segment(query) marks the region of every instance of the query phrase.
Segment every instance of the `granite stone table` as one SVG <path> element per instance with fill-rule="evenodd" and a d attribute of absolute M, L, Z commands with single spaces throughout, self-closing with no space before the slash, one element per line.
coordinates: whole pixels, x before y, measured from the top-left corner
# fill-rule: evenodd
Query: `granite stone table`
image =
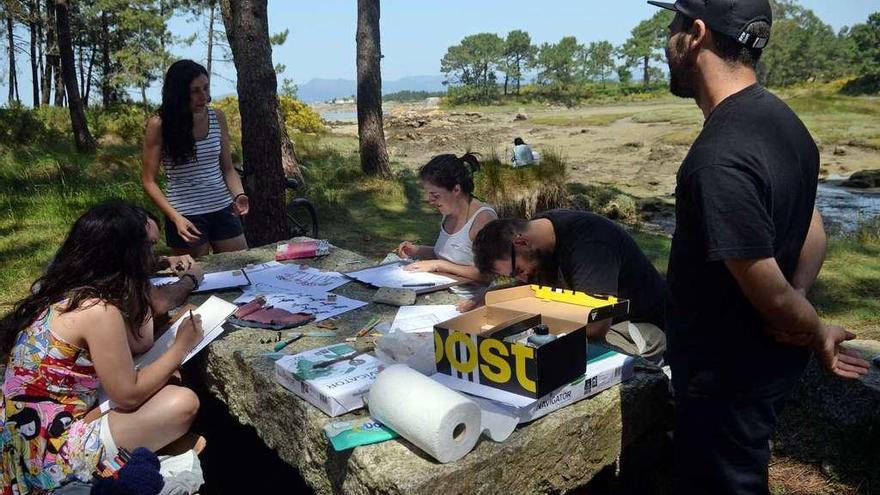
<path fill-rule="evenodd" d="M 277 335 L 274 330 L 238 329 L 227 324 L 227 332 L 205 350 L 198 369 L 210 392 L 227 405 L 231 414 L 241 423 L 253 426 L 264 443 L 276 451 L 282 460 L 298 469 L 307 483 L 319 494 L 551 493 L 563 492 L 587 484 L 598 472 L 618 459 L 623 448 L 656 425 L 667 409 L 667 381 L 662 374 L 639 370 L 632 380 L 518 428 L 503 444 L 482 438 L 472 452 L 457 462 L 441 465 L 402 438 L 343 452 L 335 452 L 321 430 L 332 419 L 274 382 L 274 362 L 261 355 L 272 351 L 274 344 L 261 344 L 259 340 Z M 396 307 L 372 303 L 337 318 L 337 337 L 304 337 L 282 351 L 291 354 L 338 342 L 350 336 L 373 315 L 393 319 Z M 204 263 L 208 270 L 230 269 L 274 259 L 274 245 L 241 252 L 207 256 Z M 350 251 L 333 247 L 330 255 L 302 262 L 324 270 L 349 271 L 376 263 Z M 332 292 L 369 302 L 375 289 L 353 281 Z M 418 297 L 418 304 L 446 304 L 456 302 L 457 296 L 445 291 Z M 370 336 L 350 344 L 361 349 L 374 343 Z M 365 408 L 339 417 L 345 419 L 367 415 Z M 283 332 L 321 330 L 311 325 Z M 238 292 L 217 294 L 230 301 Z M 191 302 L 200 303 L 206 296 L 195 296 Z"/>

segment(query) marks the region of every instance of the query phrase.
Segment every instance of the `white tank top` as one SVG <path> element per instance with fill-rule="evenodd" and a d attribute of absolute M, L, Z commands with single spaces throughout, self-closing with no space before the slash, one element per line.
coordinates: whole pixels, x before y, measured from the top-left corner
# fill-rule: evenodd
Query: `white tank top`
<path fill-rule="evenodd" d="M 446 260 L 459 265 L 473 266 L 474 262 L 470 232 L 475 218 L 483 211 L 496 212 L 492 207 L 484 205 L 477 209 L 462 228 L 453 234 L 448 234 L 444 227 L 445 215 L 440 223 L 440 231 L 434 246 L 434 253 L 437 258 Z M 452 287 L 453 292 L 461 296 L 470 297 L 476 295 L 485 290 L 486 286 L 473 283 Z"/>

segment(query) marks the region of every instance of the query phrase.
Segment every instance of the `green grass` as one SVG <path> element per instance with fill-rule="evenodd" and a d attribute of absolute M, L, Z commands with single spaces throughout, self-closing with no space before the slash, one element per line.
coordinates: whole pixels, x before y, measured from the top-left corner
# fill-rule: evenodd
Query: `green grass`
<path fill-rule="evenodd" d="M 810 296 L 821 316 L 829 321 L 843 326 L 858 334 L 861 338 L 880 339 L 880 262 L 880 242 L 860 242 L 855 239 L 834 239 L 830 244 L 826 260 L 819 278 Z"/>
<path fill-rule="evenodd" d="M 848 145 L 880 150 L 880 97 L 855 97 L 832 94 L 810 94 L 800 94 L 786 98 L 787 102 L 803 121 L 816 139 L 823 145 Z"/>
<path fill-rule="evenodd" d="M 146 206 L 146 200 L 141 191 L 139 175 L 138 149 L 132 146 L 105 147 L 95 156 L 82 155 L 75 152 L 69 144 L 62 143 L 50 146 L 37 146 L 26 149 L 0 149 L 0 246 L 0 259 L 4 260 L 0 274 L 0 308 L 19 298 L 43 269 L 61 243 L 70 225 L 87 208 L 101 201 L 116 197 Z"/>
<path fill-rule="evenodd" d="M 690 146 L 697 138 L 700 132 L 700 128 L 690 128 L 688 129 L 672 131 L 661 136 L 657 139 L 660 143 L 678 146 Z"/>
<path fill-rule="evenodd" d="M 139 149 L 136 145 L 102 146 L 96 156 L 77 154 L 66 140 L 56 140 L 0 149 L 0 312 L 23 295 L 48 262 L 75 218 L 92 204 L 115 197 L 152 208 L 140 189 Z M 356 154 L 357 140 L 351 136 L 294 134 L 300 159 L 306 166 L 307 184 L 302 193 L 316 204 L 324 236 L 339 246 L 379 258 L 405 238 L 433 244 L 441 217 L 426 204 L 417 177 L 397 163 L 393 182 L 364 178 L 360 173 Z M 832 241 L 820 279 L 811 296 L 822 316 L 870 338 L 880 338 L 880 235 L 876 227 L 866 226 L 859 235 Z M 864 142 L 876 147 L 880 142 L 880 106 L 876 97 L 849 97 L 800 92 L 784 95 L 820 140 L 834 139 Z M 611 203 L 628 203 L 625 193 L 612 187 L 567 183 L 563 159 L 562 169 L 534 167 L 516 170 L 487 167 L 485 176 L 477 182 L 481 197 L 495 191 L 498 200 L 524 197 L 520 191 L 553 181 L 564 183 L 570 200 L 600 212 Z M 549 125 L 605 125 L 625 117 L 641 123 L 668 123 L 676 125 L 658 139 L 665 144 L 688 145 L 699 130 L 700 111 L 692 106 L 676 108 L 665 102 L 648 111 L 611 111 L 582 118 L 571 116 L 547 117 Z M 670 239 L 636 230 L 633 235 L 660 271 L 665 271 Z M 490 107 L 465 107 L 476 111 L 515 111 L 533 106 L 513 105 Z"/>
<path fill-rule="evenodd" d="M 80 155 L 65 144 L 51 147 L 34 147 L 28 150 L 0 149 L 0 258 L 4 262 L 0 274 L 0 308 L 6 309 L 23 295 L 48 262 L 72 223 L 85 209 L 102 200 L 117 198 L 150 207 L 140 189 L 138 151 L 134 146 L 103 147 L 96 156 Z M 411 171 L 396 166 L 395 180 L 385 181 L 363 177 L 359 171 L 357 157 L 315 143 L 300 143 L 300 156 L 309 166 L 304 194 L 316 204 L 322 227 L 322 235 L 338 245 L 373 257 L 381 257 L 404 239 L 413 239 L 431 245 L 437 234 L 439 215 L 426 204 L 418 179 Z M 811 297 L 823 318 L 851 329 L 864 338 L 880 338 L 880 240 L 873 232 L 857 237 L 832 240 L 824 268 Z M 633 236 L 660 271 L 665 271 L 670 243 L 669 237 L 634 231 Z M 595 202 L 607 202 L 621 194 L 617 190 L 570 184 L 569 193 L 587 195 Z"/>
<path fill-rule="evenodd" d="M 531 119 L 534 124 L 570 127 L 600 127 L 610 125 L 618 121 L 632 116 L 631 112 L 626 113 L 602 113 L 590 115 L 560 115 L 542 116 Z"/>
<path fill-rule="evenodd" d="M 701 126 L 703 122 L 703 116 L 700 110 L 696 105 L 690 104 L 691 105 L 673 108 L 659 108 L 635 114 L 632 118 L 634 122 L 647 124 L 652 123 L 668 123 L 677 125 L 694 126 Z"/>

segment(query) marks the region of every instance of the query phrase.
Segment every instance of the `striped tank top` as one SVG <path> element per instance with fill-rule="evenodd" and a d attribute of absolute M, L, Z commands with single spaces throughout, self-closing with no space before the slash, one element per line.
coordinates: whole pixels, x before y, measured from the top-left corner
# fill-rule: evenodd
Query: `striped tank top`
<path fill-rule="evenodd" d="M 208 106 L 209 128 L 206 138 L 195 142 L 195 154 L 192 160 L 185 163 L 175 165 L 169 157 L 163 159 L 166 175 L 166 197 L 177 212 L 183 215 L 195 215 L 216 212 L 229 206 L 232 202 L 231 195 L 220 167 L 221 137 L 220 127 L 214 109 Z"/>

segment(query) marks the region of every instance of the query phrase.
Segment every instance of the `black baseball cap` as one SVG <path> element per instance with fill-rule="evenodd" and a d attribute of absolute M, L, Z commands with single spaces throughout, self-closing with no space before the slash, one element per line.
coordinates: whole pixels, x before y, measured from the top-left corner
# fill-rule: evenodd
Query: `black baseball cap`
<path fill-rule="evenodd" d="M 701 19 L 712 29 L 730 37 L 749 47 L 761 49 L 765 47 L 770 38 L 754 36 L 746 31 L 752 23 L 762 21 L 772 25 L 772 11 L 768 0 L 677 0 L 675 3 L 648 1 L 651 5 L 678 12 L 692 19 Z"/>

